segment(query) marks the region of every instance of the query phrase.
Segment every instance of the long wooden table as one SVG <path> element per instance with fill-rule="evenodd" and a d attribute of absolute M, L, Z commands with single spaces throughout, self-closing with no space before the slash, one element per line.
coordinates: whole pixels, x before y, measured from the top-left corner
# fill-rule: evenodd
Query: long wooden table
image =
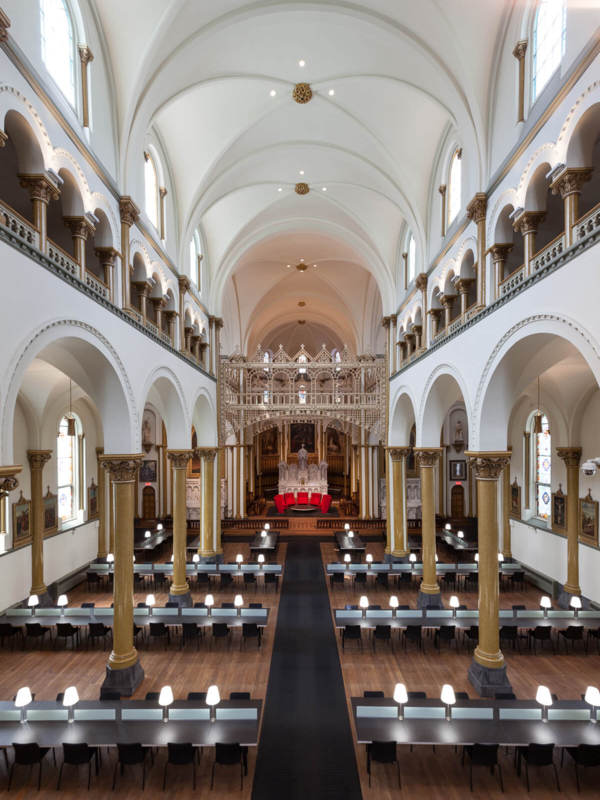
<path fill-rule="evenodd" d="M 366 546 L 362 539 L 355 533 L 354 533 L 353 537 L 348 536 L 348 532 L 344 531 L 336 531 L 335 536 L 338 547 L 341 552 L 356 552 L 361 553 L 366 550 Z"/>
<path fill-rule="evenodd" d="M 282 564 L 244 564 L 240 566 L 236 564 L 197 563 L 186 563 L 186 574 L 192 576 L 198 573 L 213 575 L 228 573 L 233 575 L 247 573 L 252 573 L 259 575 L 263 572 L 270 572 L 278 575 L 282 574 Z M 135 562 L 133 566 L 133 573 L 140 576 L 158 574 L 169 576 L 173 574 L 173 563 L 139 563 Z M 112 575 L 114 570 L 113 565 L 92 563 L 88 566 L 88 571 L 97 573 L 101 575 Z"/>
<path fill-rule="evenodd" d="M 351 575 L 361 571 L 369 574 L 384 573 L 391 575 L 413 574 L 421 577 L 423 570 L 423 562 L 407 563 L 390 563 L 352 564 L 334 562 L 327 564 L 326 570 L 329 575 L 338 572 L 346 572 Z M 478 562 L 457 563 L 436 562 L 436 573 L 441 576 L 448 574 L 464 576 L 478 573 Z M 501 562 L 499 566 L 499 573 L 504 576 L 511 576 L 516 572 L 523 571 L 523 566 L 517 562 Z"/>
<path fill-rule="evenodd" d="M 173 538 L 172 532 L 163 530 L 155 533 L 147 538 L 141 538 L 134 541 L 134 552 L 152 552 Z"/>
<path fill-rule="evenodd" d="M 250 551 L 259 553 L 262 552 L 270 553 L 274 552 L 277 548 L 279 536 L 277 532 L 268 531 L 265 537 L 261 536 L 261 532 L 257 531 L 253 539 L 250 544 Z"/>

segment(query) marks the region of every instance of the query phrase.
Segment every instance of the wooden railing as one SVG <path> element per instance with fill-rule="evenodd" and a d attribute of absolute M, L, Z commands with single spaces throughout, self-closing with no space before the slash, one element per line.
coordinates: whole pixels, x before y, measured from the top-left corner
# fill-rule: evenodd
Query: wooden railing
<path fill-rule="evenodd" d="M 343 517 L 341 518 L 317 518 L 316 523 L 317 529 L 334 530 L 339 530 L 343 528 L 345 522 L 349 522 L 352 530 L 369 530 L 383 532 L 386 527 L 386 520 L 370 520 L 352 519 Z"/>
<path fill-rule="evenodd" d="M 39 249 L 39 232 L 32 224 L 4 203 L 0 202 L 0 224 L 4 225 L 9 231 L 26 244 Z"/>
<path fill-rule="evenodd" d="M 532 258 L 530 266 L 530 274 L 533 274 L 544 267 L 553 260 L 564 252 L 565 246 L 565 236 L 563 232 L 543 248 Z"/>
<path fill-rule="evenodd" d="M 269 523 L 271 530 L 287 530 L 289 527 L 289 519 L 252 517 L 244 519 L 231 519 L 229 518 L 221 520 L 221 526 L 222 530 L 230 530 L 234 529 L 247 530 L 259 530 L 264 527 L 264 523 Z"/>

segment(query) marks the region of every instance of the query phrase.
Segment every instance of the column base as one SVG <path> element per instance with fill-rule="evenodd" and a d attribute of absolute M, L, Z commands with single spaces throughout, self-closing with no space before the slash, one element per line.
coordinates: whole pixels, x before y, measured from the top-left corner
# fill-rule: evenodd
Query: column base
<path fill-rule="evenodd" d="M 507 676 L 506 666 L 498 668 L 493 668 L 485 667 L 473 659 L 468 671 L 468 679 L 480 696 L 493 698 L 496 692 L 512 692 L 512 687 Z"/>
<path fill-rule="evenodd" d="M 193 604 L 192 594 L 189 590 L 185 593 L 181 594 L 173 594 L 169 593 L 168 602 L 173 602 L 177 603 L 181 607 L 191 607 Z"/>
<path fill-rule="evenodd" d="M 106 670 L 106 676 L 101 688 L 101 692 L 106 689 L 119 691 L 123 696 L 131 696 L 137 689 L 144 679 L 144 671 L 138 658 L 135 664 L 126 668 L 116 670 L 107 665 Z"/>
<path fill-rule="evenodd" d="M 570 601 L 572 597 L 577 596 L 581 599 L 582 609 L 589 609 L 590 605 L 589 600 L 586 599 L 579 593 L 569 591 L 563 586 L 560 590 L 557 602 L 559 608 L 571 610 Z"/>
<path fill-rule="evenodd" d="M 403 554 L 398 554 L 392 552 L 392 553 L 384 555 L 384 563 L 409 563 L 409 553 Z"/>
<path fill-rule="evenodd" d="M 443 609 L 444 607 L 441 592 L 433 594 L 426 593 L 419 590 L 417 598 L 417 609 Z"/>

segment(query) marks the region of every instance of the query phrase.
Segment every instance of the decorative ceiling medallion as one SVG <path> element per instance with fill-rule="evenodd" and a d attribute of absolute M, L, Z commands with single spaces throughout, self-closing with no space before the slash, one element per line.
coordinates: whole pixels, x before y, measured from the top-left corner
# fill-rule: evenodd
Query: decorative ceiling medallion
<path fill-rule="evenodd" d="M 304 182 L 300 182 L 295 185 L 295 192 L 300 195 L 304 195 L 308 194 L 310 190 L 308 184 Z"/>
<path fill-rule="evenodd" d="M 302 82 L 295 85 L 292 94 L 293 98 L 297 103 L 301 104 L 305 104 L 311 100 L 313 95 L 312 90 L 309 84 L 304 82 Z"/>
<path fill-rule="evenodd" d="M 306 302 L 304 301 L 299 301 L 298 304 L 299 307 L 303 307 L 306 306 Z"/>
<path fill-rule="evenodd" d="M 299 272 L 303 272 L 307 270 L 307 264 L 303 262 L 301 262 L 295 265 L 297 266 L 295 267 Z"/>

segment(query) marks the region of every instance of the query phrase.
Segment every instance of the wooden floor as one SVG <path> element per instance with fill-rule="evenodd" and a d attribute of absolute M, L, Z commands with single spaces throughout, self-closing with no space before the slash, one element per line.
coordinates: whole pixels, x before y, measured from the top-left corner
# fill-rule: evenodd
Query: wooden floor
<path fill-rule="evenodd" d="M 368 787 L 365 747 L 355 745 L 363 796 L 380 800 L 395 798 L 441 798 L 452 800 L 466 797 L 518 797 L 527 795 L 524 780 L 517 777 L 513 766 L 512 753 L 501 755 L 505 793 L 501 794 L 497 779 L 481 767 L 474 770 L 474 794 L 470 795 L 468 766 L 463 769 L 453 747 L 436 747 L 435 754 L 430 747 L 416 747 L 412 752 L 404 746 L 398 748 L 402 775 L 402 790 L 398 788 L 395 768 L 391 765 L 374 764 L 372 768 L 372 788 Z M 409 690 L 422 690 L 432 697 L 438 697 L 443 683 L 451 683 L 457 691 L 467 691 L 471 697 L 478 697 L 466 676 L 473 655 L 467 650 L 443 650 L 440 655 L 433 647 L 433 638 L 426 640 L 424 654 L 410 646 L 406 654 L 394 642 L 394 652 L 386 645 L 379 646 L 375 655 L 365 641 L 363 653 L 353 642 L 342 652 L 338 636 L 338 647 L 350 716 L 350 696 L 362 696 L 364 690 L 382 690 L 391 697 L 396 682 L 404 682 Z M 513 690 L 518 698 L 533 698 L 539 684 L 545 684 L 562 699 L 578 698 L 588 685 L 600 684 L 600 657 L 594 648 L 593 654 L 555 655 L 550 652 L 534 656 L 524 649 L 522 655 L 510 650 L 504 653 Z M 403 592 L 376 586 L 374 582 L 354 593 L 350 579 L 342 586 L 331 588 L 327 579 L 332 608 L 343 608 L 346 603 L 358 603 L 359 594 L 367 594 L 369 601 L 387 607 L 390 594 L 397 594 L 401 603 L 416 608 L 417 588 Z M 564 768 L 559 770 L 562 796 L 567 798 L 600 796 L 600 769 L 587 771 L 583 778 L 581 795 L 577 795 L 572 763 L 567 756 Z M 551 769 L 531 769 L 532 800 L 539 800 L 558 795 Z M 524 592 L 501 591 L 500 608 L 508 608 L 520 602 L 530 608 L 539 608 L 540 590 L 527 585 Z M 339 560 L 333 542 L 320 544 L 324 564 Z M 461 603 L 477 609 L 477 593 L 458 593 Z M 383 545 L 370 543 L 367 548 L 376 560 L 383 560 Z M 451 593 L 444 593 L 444 600 L 448 600 Z M 353 734 L 356 742 L 356 731 L 352 723 Z"/>
<path fill-rule="evenodd" d="M 220 643 L 211 650 L 208 643 L 201 644 L 199 651 L 188 645 L 183 651 L 173 642 L 166 653 L 162 644 L 140 645 L 139 652 L 146 678 L 133 697 L 142 700 L 147 691 L 159 690 L 165 684 L 171 684 L 175 698 L 185 698 L 189 691 L 205 691 L 210 684 L 216 683 L 224 699 L 232 691 L 250 691 L 253 698 L 265 699 L 280 594 L 271 590 L 264 594 L 260 588 L 243 593 L 245 602 L 260 602 L 271 610 L 261 649 L 249 644 L 240 652 L 239 633 L 234 632 L 230 646 Z M 52 699 L 69 685 L 76 685 L 81 699 L 97 699 L 104 676 L 109 650 L 49 650 L 47 644 L 44 650 L 16 650 L 4 649 L 0 651 L 0 698 L 12 698 L 20 686 L 28 685 L 39 699 Z M 250 798 L 257 748 L 248 748 L 248 776 L 244 778 L 244 791 L 239 791 L 239 771 L 234 767 L 217 767 L 214 791 L 209 790 L 213 751 L 208 749 L 203 752 L 197 772 L 197 790 L 193 794 L 190 768 L 169 768 L 168 787 L 170 792 L 177 791 L 177 797 Z M 48 797 L 55 789 L 58 772 L 47 757 L 41 792 L 37 793 L 37 768 L 30 780 L 27 768 L 17 768 L 10 796 L 28 798 Z M 105 755 L 99 778 L 94 777 L 89 797 L 94 799 L 114 797 L 111 788 L 114 755 Z M 123 778 L 118 778 L 117 789 L 120 797 L 132 798 L 141 796 L 141 773 L 138 768 L 127 768 Z M 162 791 L 164 753 L 157 752 L 154 765 L 149 774 L 144 797 L 165 797 Z M 80 797 L 86 786 L 83 769 L 78 777 L 75 768 L 65 768 L 61 791 L 67 797 Z M 85 601 L 95 601 L 98 606 L 110 606 L 112 595 L 88 592 L 84 584 L 69 592 L 69 605 L 76 606 Z M 240 551 L 246 560 L 250 557 L 248 544 L 235 543 L 224 545 L 224 560 L 233 560 Z M 235 590 L 211 589 L 217 606 L 223 601 L 233 601 Z M 0 790 L 4 790 L 6 775 L 4 759 L 0 759 Z M 286 546 L 283 542 L 278 549 L 278 563 L 284 563 Z M 192 587 L 194 601 L 204 600 L 204 593 Z M 156 593 L 157 606 L 167 601 L 166 594 Z M 144 601 L 145 593 L 135 595 L 135 602 Z M 61 764 L 61 754 L 57 752 L 57 761 Z"/>

